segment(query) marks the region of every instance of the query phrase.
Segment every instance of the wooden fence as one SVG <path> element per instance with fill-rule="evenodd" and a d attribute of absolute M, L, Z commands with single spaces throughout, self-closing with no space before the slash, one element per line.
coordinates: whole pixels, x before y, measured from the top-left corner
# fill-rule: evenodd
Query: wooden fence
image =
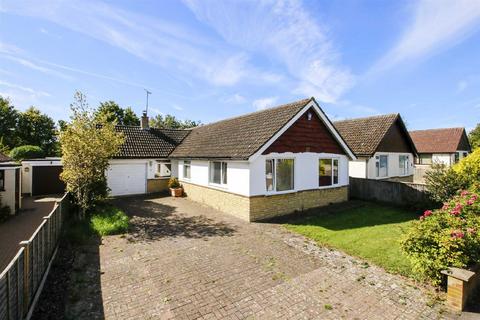
<path fill-rule="evenodd" d="M 6 320 L 29 319 L 37 298 L 41 291 L 42 284 L 47 275 L 49 269 L 50 263 L 54 256 L 63 225 L 64 219 L 69 209 L 68 195 L 66 194 L 55 206 L 51 213 L 45 217 L 30 239 L 20 242 L 22 246 L 10 263 L 0 275 L 0 320 Z"/>
<path fill-rule="evenodd" d="M 371 201 L 377 201 L 402 206 L 424 208 L 435 206 L 429 198 L 425 185 L 421 184 L 401 182 L 355 178 L 350 177 L 350 198 Z"/>

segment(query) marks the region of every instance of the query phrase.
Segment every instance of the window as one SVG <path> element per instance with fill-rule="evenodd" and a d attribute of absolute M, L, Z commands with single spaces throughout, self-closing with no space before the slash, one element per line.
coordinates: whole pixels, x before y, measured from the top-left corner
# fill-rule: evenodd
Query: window
<path fill-rule="evenodd" d="M 467 157 L 468 156 L 468 152 L 463 152 L 463 157 Z"/>
<path fill-rule="evenodd" d="M 4 170 L 0 170 L 0 190 L 5 190 L 5 172 Z"/>
<path fill-rule="evenodd" d="M 376 156 L 376 177 L 387 177 L 388 175 L 388 155 L 378 155 L 380 156 Z"/>
<path fill-rule="evenodd" d="M 338 159 L 320 159 L 319 162 L 319 186 L 328 186 L 338 184 L 339 179 L 338 176 Z"/>
<path fill-rule="evenodd" d="M 184 161 L 183 164 L 183 178 L 186 179 L 190 179 L 191 177 L 191 161 Z"/>
<path fill-rule="evenodd" d="M 266 159 L 266 191 L 286 191 L 294 189 L 294 159 Z"/>
<path fill-rule="evenodd" d="M 157 169 L 156 176 L 165 177 L 170 177 L 171 175 L 171 163 L 169 162 L 157 162 Z"/>
<path fill-rule="evenodd" d="M 419 164 L 429 165 L 432 164 L 432 154 L 420 154 L 419 157 Z"/>
<path fill-rule="evenodd" d="M 220 184 L 224 185 L 227 184 L 227 162 L 210 162 L 210 182 L 216 184 Z"/>
<path fill-rule="evenodd" d="M 409 156 L 407 155 L 400 155 L 399 158 L 399 174 L 402 175 L 406 175 L 408 174 L 409 160 Z"/>
<path fill-rule="evenodd" d="M 455 163 L 459 162 L 460 158 L 460 153 L 456 152 L 455 155 L 455 161 L 454 159 Z"/>

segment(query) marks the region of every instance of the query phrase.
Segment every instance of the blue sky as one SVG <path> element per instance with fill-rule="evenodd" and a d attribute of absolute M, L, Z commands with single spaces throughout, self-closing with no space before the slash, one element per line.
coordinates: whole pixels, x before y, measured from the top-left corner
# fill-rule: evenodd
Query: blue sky
<path fill-rule="evenodd" d="M 40 1 L 0 0 L 0 94 L 8 96 L 17 108 L 22 109 L 34 105 L 57 120 L 68 118 L 74 91 L 80 90 L 87 95 L 90 105 L 97 106 L 99 101 L 114 100 L 123 106 L 131 106 L 139 115 L 145 106 L 145 87 L 153 93 L 150 97 L 150 115 L 170 113 L 182 119 L 200 120 L 206 123 L 306 97 L 314 96 L 332 120 L 396 112 L 400 112 L 410 129 L 462 126 L 472 129 L 480 119 L 480 0 L 362 1 L 349 0 L 339 1 L 219 1 L 200 0 L 72 1 Z"/>

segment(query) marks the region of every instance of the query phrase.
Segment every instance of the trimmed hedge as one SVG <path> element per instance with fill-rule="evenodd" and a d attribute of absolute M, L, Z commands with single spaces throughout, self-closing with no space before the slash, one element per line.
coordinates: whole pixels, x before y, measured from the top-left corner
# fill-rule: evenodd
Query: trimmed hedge
<path fill-rule="evenodd" d="M 14 159 L 16 161 L 20 161 L 26 159 L 43 158 L 45 155 L 44 151 L 38 146 L 29 145 L 25 145 L 23 146 L 17 147 L 10 151 L 10 157 Z"/>

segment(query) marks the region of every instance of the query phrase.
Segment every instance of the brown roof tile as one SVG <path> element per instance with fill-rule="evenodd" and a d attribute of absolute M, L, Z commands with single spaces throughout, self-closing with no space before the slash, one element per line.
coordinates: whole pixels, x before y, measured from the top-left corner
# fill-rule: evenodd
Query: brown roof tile
<path fill-rule="evenodd" d="M 470 151 L 470 146 L 464 128 L 443 128 L 441 129 L 434 129 L 410 131 L 410 134 L 419 153 L 453 153 L 459 150 L 460 145 L 462 144 L 462 148 L 468 148 L 464 151 Z"/>
<path fill-rule="evenodd" d="M 178 158 L 212 158 L 235 159 L 247 159 L 263 146 L 267 142 L 303 108 L 314 98 L 309 98 L 272 108 L 224 120 L 210 124 L 196 127 L 192 131 L 172 153 L 169 157 Z"/>
<path fill-rule="evenodd" d="M 2 153 L 0 153 L 0 162 L 9 162 L 13 160 L 11 158 L 7 156 Z"/>
<path fill-rule="evenodd" d="M 143 129 L 139 127 L 118 125 L 115 130 L 118 132 L 122 132 L 125 137 L 125 141 L 115 158 L 166 158 L 173 151 L 190 132 L 190 130 L 164 129 L 151 128 L 147 129 Z"/>
<path fill-rule="evenodd" d="M 370 156 L 375 153 L 380 143 L 389 129 L 395 122 L 399 118 L 399 114 L 390 114 L 386 115 L 383 115 L 339 121 L 334 122 L 334 125 L 342 137 L 357 156 Z"/>

